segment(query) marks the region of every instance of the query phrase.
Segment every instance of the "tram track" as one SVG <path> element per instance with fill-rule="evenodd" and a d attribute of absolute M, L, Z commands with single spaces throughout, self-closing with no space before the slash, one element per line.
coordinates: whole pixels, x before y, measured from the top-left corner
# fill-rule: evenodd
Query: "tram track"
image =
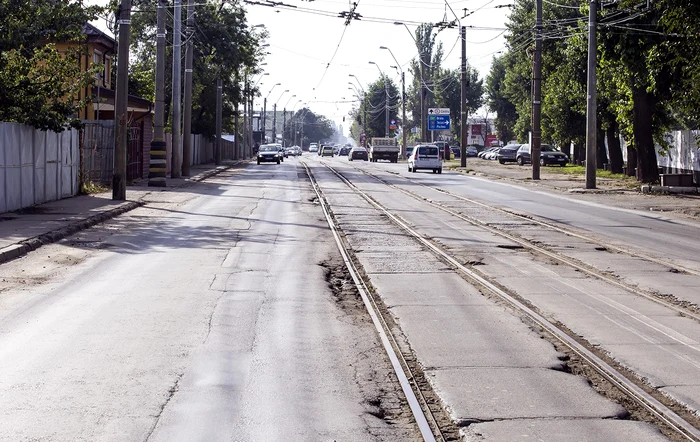
<path fill-rule="evenodd" d="M 361 168 L 352 167 L 356 170 L 371 178 L 404 194 L 478 227 L 516 243 L 524 248 L 574 268 L 578 271 L 633 294 L 644 298 L 700 323 L 700 310 L 697 306 L 681 305 L 660 297 L 655 293 L 644 290 L 622 281 L 618 278 L 605 274 L 599 270 L 575 259 L 542 246 L 535 244 L 531 241 L 508 232 L 504 229 L 495 227 L 477 218 L 455 210 L 433 200 L 425 198 L 415 193 L 393 184 L 374 174 Z M 696 276 L 700 276 L 700 272 L 663 260 L 627 250 L 542 221 L 501 208 L 488 205 L 476 200 L 458 195 L 443 189 L 431 187 L 411 179 L 397 175 L 412 183 L 462 201 L 505 214 L 526 222 L 533 223 L 556 232 L 583 240 L 591 244 L 598 246 L 599 250 L 612 250 L 617 253 L 630 257 L 644 260 L 673 269 L 674 273 L 679 272 Z"/>
<path fill-rule="evenodd" d="M 320 163 L 333 173 L 347 186 L 395 224 L 459 273 L 468 281 L 506 302 L 513 308 L 523 314 L 555 340 L 595 370 L 599 375 L 678 436 L 676 440 L 689 440 L 700 441 L 700 432 L 693 423 L 688 421 L 666 404 L 640 386 L 637 379 L 631 379 L 619 370 L 574 336 L 563 325 L 550 321 L 527 303 L 503 289 L 498 283 L 487 276 L 468 267 L 443 247 L 415 230 L 404 220 L 355 185 L 331 165 L 324 162 Z M 559 256 L 554 252 L 532 244 L 525 240 L 474 220 L 470 220 L 467 216 L 387 182 L 361 169 L 354 168 L 393 188 L 461 219 L 489 230 L 536 252 L 560 261 L 621 288 L 627 289 L 624 284 L 605 275 L 601 275 L 567 257 Z M 694 312 L 671 304 L 631 287 L 638 296 L 644 296 L 679 313 L 700 321 L 700 317 Z M 321 200 L 325 201 L 322 191 L 316 182 L 308 166 L 304 165 Z M 360 285 L 366 289 L 366 285 L 363 281 Z"/>

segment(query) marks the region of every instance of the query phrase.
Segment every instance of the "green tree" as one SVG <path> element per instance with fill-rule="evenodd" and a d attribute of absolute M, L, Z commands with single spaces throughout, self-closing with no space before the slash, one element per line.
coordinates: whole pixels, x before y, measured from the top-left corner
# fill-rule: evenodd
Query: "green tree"
<path fill-rule="evenodd" d="M 307 146 L 312 142 L 318 142 L 330 140 L 335 131 L 333 123 L 329 119 L 324 116 L 316 114 L 306 107 L 296 111 L 293 115 L 287 122 L 284 129 L 284 136 L 286 140 L 294 140 L 294 131 L 297 131 L 296 139 L 298 140 L 301 146 Z"/>
<path fill-rule="evenodd" d="M 400 93 L 399 89 L 395 83 L 385 75 L 379 78 L 376 82 L 371 83 L 367 86 L 366 95 L 363 105 L 367 110 L 367 126 L 365 129 L 368 139 L 374 137 L 384 137 L 386 134 L 386 113 L 388 109 L 389 119 L 394 119 L 398 121 L 398 110 L 400 107 Z M 395 131 L 390 130 L 389 137 L 394 136 Z"/>
<path fill-rule="evenodd" d="M 505 83 L 506 73 L 508 69 L 508 57 L 505 55 L 497 58 L 495 56 L 492 61 L 491 69 L 486 80 L 486 87 L 487 103 L 489 110 L 496 113 L 494 121 L 496 131 L 501 142 L 506 143 L 514 138 L 514 128 L 518 116 L 515 105 L 506 97 L 506 88 Z"/>
<path fill-rule="evenodd" d="M 246 89 L 245 78 L 251 79 L 260 72 L 259 64 L 262 59 L 261 43 L 268 34 L 253 32 L 246 22 L 245 10 L 237 2 L 208 0 L 197 4 L 195 25 L 192 34 L 183 37 L 193 39 L 192 132 L 202 134 L 210 138 L 215 135 L 215 107 L 210 104 L 216 102 L 216 83 L 219 78 L 223 80 L 222 123 L 224 132 L 234 132 L 234 116 L 237 111 L 237 104 L 244 102 L 246 94 L 257 94 L 258 90 Z M 133 15 L 132 26 L 132 54 L 133 61 L 130 65 L 130 91 L 149 98 L 153 96 L 154 84 L 156 25 L 156 14 L 152 0 L 139 0 L 143 12 Z M 165 69 L 165 114 L 171 115 L 170 108 L 172 100 L 172 69 Z M 167 46 L 165 65 L 172 66 L 172 46 Z M 166 34 L 172 35 L 172 20 L 167 20 Z"/>
<path fill-rule="evenodd" d="M 461 131 L 460 117 L 461 111 L 461 68 L 450 70 L 442 70 L 436 75 L 435 98 L 435 106 L 449 108 L 451 116 L 451 132 L 459 138 Z M 466 109 L 468 115 L 473 115 L 484 103 L 484 89 L 483 80 L 479 78 L 477 69 L 467 65 L 467 88 Z"/>
<path fill-rule="evenodd" d="M 37 0 L 32 2 L 1 0 L 0 5 L 0 15 L 3 21 L 0 27 L 0 121 L 24 123 L 43 130 L 63 131 L 67 124 L 77 127 L 81 124 L 74 114 L 91 98 L 86 96 L 83 100 L 74 100 L 79 90 L 94 81 L 94 76 L 99 67 L 82 73 L 76 60 L 81 49 L 76 48 L 60 54 L 52 42 L 80 42 L 83 38 L 82 29 L 101 9 L 97 7 L 85 7 L 82 2 L 70 1 Z"/>

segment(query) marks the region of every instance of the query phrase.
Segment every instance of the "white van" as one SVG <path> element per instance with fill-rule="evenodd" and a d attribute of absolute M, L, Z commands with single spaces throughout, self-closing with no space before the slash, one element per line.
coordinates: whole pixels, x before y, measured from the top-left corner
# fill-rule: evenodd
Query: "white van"
<path fill-rule="evenodd" d="M 435 145 L 417 145 L 413 150 L 408 158 L 408 172 L 415 172 L 420 169 L 429 169 L 433 171 L 433 173 L 442 173 L 442 161 L 439 154 L 439 148 Z"/>

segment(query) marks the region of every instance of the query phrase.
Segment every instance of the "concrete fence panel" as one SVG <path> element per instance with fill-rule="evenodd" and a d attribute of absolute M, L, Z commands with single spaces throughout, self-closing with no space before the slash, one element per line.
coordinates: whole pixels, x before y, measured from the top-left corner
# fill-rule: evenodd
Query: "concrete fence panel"
<path fill-rule="evenodd" d="M 35 197 L 34 174 L 34 161 L 33 154 L 35 129 L 29 126 L 19 125 L 20 141 L 19 147 L 20 153 L 20 161 L 21 167 L 20 171 L 21 179 L 21 207 L 28 207 L 34 205 Z"/>
<path fill-rule="evenodd" d="M 11 211 L 20 209 L 22 200 L 21 177 L 21 153 L 20 149 L 21 143 L 21 134 L 19 125 L 6 123 L 3 125 L 5 154 L 5 182 L 7 211 Z"/>
<path fill-rule="evenodd" d="M 72 129 L 59 133 L 37 130 L 29 126 L 13 123 L 0 123 L 0 173 L 0 213 L 17 210 L 37 204 L 78 194 L 78 179 L 79 157 L 78 132 Z"/>
<path fill-rule="evenodd" d="M 48 201 L 47 196 L 46 163 L 46 144 L 47 132 L 41 131 L 36 131 L 34 134 L 34 142 L 33 157 L 34 171 L 33 169 L 34 178 L 33 182 L 34 186 L 34 204 L 40 204 Z"/>
<path fill-rule="evenodd" d="M 3 186 L 0 189 L 0 213 L 3 213 L 7 211 L 7 202 L 6 198 L 7 192 L 6 173 L 5 160 L 6 154 L 8 149 L 5 143 L 4 134 L 4 123 L 0 123 L 0 186 Z"/>

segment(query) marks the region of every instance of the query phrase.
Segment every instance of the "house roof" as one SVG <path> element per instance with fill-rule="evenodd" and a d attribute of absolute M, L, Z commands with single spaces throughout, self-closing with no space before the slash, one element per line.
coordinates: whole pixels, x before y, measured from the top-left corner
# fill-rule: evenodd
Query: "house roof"
<path fill-rule="evenodd" d="M 114 53 L 116 53 L 117 47 L 117 41 L 113 38 L 93 25 L 89 23 L 84 25 L 82 30 L 88 41 L 99 43 L 106 48 L 112 49 Z"/>

